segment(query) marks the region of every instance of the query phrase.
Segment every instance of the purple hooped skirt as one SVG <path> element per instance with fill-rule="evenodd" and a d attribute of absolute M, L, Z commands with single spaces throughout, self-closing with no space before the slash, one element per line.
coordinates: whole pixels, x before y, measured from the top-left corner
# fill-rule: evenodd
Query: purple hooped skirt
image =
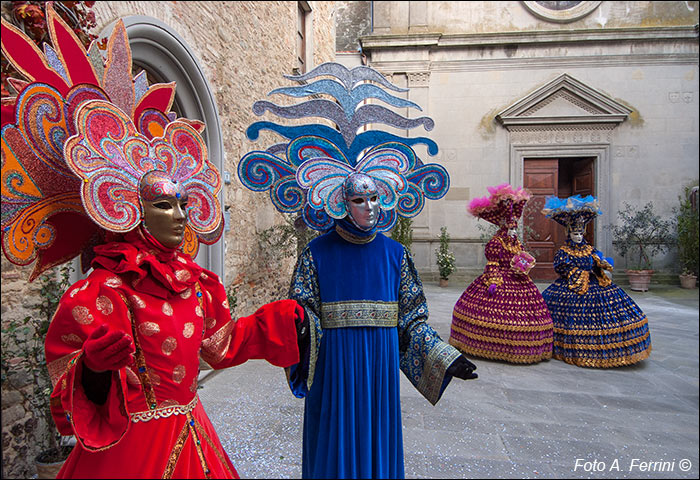
<path fill-rule="evenodd" d="M 553 323 L 546 304 L 541 294 L 529 276 L 504 271 L 503 284 L 499 286 L 493 296 L 488 296 L 485 275 L 481 275 L 470 284 L 457 301 L 454 308 L 449 343 L 468 355 L 514 363 L 534 363 L 551 358 L 553 341 Z"/>

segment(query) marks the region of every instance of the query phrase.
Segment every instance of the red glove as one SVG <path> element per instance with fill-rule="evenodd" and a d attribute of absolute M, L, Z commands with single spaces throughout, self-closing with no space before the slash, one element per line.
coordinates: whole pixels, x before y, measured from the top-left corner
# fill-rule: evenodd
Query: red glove
<path fill-rule="evenodd" d="M 129 335 L 122 331 L 110 330 L 106 324 L 103 324 L 93 331 L 83 345 L 85 366 L 95 372 L 101 372 L 111 370 L 117 370 L 129 364 L 133 361 L 132 355 L 135 351 L 133 341 Z"/>

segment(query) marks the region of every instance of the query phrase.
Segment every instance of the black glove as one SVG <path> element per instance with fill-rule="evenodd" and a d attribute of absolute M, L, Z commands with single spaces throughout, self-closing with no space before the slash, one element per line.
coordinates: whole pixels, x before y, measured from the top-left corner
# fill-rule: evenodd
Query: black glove
<path fill-rule="evenodd" d="M 478 378 L 477 374 L 473 372 L 477 367 L 463 355 L 460 355 L 450 366 L 447 370 L 447 375 L 455 376 L 463 380 L 474 379 Z"/>
<path fill-rule="evenodd" d="M 300 311 L 297 311 L 298 314 L 295 322 L 296 326 L 298 346 L 301 361 L 304 357 L 304 354 L 307 349 L 309 345 L 310 330 L 309 323 L 309 319 L 305 312 L 305 310 L 303 315 L 299 315 Z M 299 310 L 303 310 L 300 306 Z"/>

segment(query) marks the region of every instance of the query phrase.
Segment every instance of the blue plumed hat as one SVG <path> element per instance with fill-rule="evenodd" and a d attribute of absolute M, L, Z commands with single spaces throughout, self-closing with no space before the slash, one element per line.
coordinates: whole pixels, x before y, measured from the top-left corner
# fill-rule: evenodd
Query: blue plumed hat
<path fill-rule="evenodd" d="M 312 97 L 300 103 L 284 106 L 261 100 L 253 104 L 253 112 L 258 115 L 269 112 L 279 117 L 296 121 L 290 126 L 267 121 L 254 122 L 247 130 L 248 139 L 256 140 L 262 130 L 269 130 L 285 138 L 282 142 L 246 154 L 238 163 L 238 176 L 244 186 L 254 191 L 268 191 L 274 206 L 282 213 L 299 213 L 308 227 L 322 232 L 346 215 L 342 194 L 344 181 L 353 175 L 362 174 L 369 176 L 377 184 L 382 210 L 377 226 L 378 231 L 387 231 L 393 227 L 398 216 L 412 217 L 421 212 L 426 199 L 435 200 L 443 197 L 449 189 L 449 175 L 442 165 L 422 162 L 412 147 L 418 144 L 426 146 L 429 155 L 435 155 L 439 149 L 434 141 L 425 137 L 404 137 L 369 127 L 381 123 L 404 131 L 419 126 L 431 131 L 434 123 L 429 117 L 407 118 L 382 105 L 421 110 L 417 104 L 389 93 L 408 91 L 388 82 L 381 73 L 367 66 L 360 66 L 350 69 L 336 63 L 324 63 L 306 74 L 286 77 L 302 85 L 278 88 L 269 93 L 297 98 Z M 315 122 L 299 122 L 308 117 L 323 118 L 332 122 L 337 128 Z"/>
<path fill-rule="evenodd" d="M 547 197 L 542 213 L 547 217 L 568 228 L 572 226 L 579 226 L 583 228 L 589 222 L 602 213 L 599 207 L 599 203 L 597 199 L 590 195 L 583 197 L 576 195 L 564 199 L 560 199 L 554 196 Z"/>

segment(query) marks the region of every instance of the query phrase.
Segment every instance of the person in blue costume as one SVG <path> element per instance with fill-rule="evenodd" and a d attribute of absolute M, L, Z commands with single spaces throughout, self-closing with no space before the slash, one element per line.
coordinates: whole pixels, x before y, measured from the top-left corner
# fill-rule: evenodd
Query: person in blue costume
<path fill-rule="evenodd" d="M 646 315 L 632 299 L 619 287 L 613 283 L 607 273 L 613 269 L 613 261 L 587 243 L 584 237 L 586 224 L 601 213 L 596 199 L 592 196 L 582 197 L 577 195 L 563 200 L 556 197 L 547 197 L 542 213 L 564 226 L 567 231 L 567 240 L 554 257 L 554 268 L 560 277 L 542 293 L 551 314 L 554 326 L 553 358 L 582 367 L 607 368 L 634 364 L 647 358 L 651 351 L 651 339 Z"/>
<path fill-rule="evenodd" d="M 404 470 L 399 382 L 401 370 L 427 400 L 436 404 L 453 376 L 465 379 L 477 378 L 476 367 L 453 347 L 443 341 L 427 322 L 428 308 L 420 279 L 409 253 L 404 246 L 375 230 L 380 213 L 377 187 L 371 176 L 353 172 L 342 184 L 348 216 L 336 221 L 333 229 L 311 241 L 298 259 L 288 296 L 303 306 L 310 321 L 310 338 L 303 354 L 304 360 L 288 369 L 289 382 L 294 395 L 305 399 L 302 474 L 304 478 L 404 478 Z"/>
<path fill-rule="evenodd" d="M 426 201 L 441 199 L 449 190 L 449 175 L 442 165 L 422 162 L 412 145 L 424 145 L 429 155 L 437 154 L 436 142 L 424 137 L 404 137 L 372 128 L 383 123 L 400 131 L 422 126 L 430 131 L 435 123 L 428 117 L 408 118 L 383 105 L 421 109 L 417 104 L 388 92 L 408 91 L 390 83 L 381 73 L 365 65 L 349 69 L 337 63 L 324 63 L 304 74 L 287 77 L 301 85 L 274 89 L 271 93 L 309 99 L 293 105 L 277 105 L 263 99 L 252 106 L 257 115 L 267 112 L 286 119 L 323 118 L 333 121 L 334 128 L 318 123 L 284 125 L 269 121 L 254 122 L 246 133 L 254 141 L 262 130 L 269 130 L 286 139 L 265 149 L 248 152 L 238 163 L 238 177 L 249 190 L 268 193 L 275 207 L 282 213 L 295 214 L 310 228 L 324 233 L 306 244 L 293 271 L 288 295 L 304 308 L 305 320 L 301 327 L 300 362 L 286 369 L 291 392 L 305 401 L 303 436 L 302 474 L 304 478 L 404 478 L 404 460 L 399 386 L 402 372 L 430 403 L 436 404 L 453 377 L 477 379 L 476 366 L 452 346 L 443 341 L 427 322 L 429 311 L 419 275 L 407 248 L 382 234 L 392 229 L 398 217 L 418 216 Z"/>

